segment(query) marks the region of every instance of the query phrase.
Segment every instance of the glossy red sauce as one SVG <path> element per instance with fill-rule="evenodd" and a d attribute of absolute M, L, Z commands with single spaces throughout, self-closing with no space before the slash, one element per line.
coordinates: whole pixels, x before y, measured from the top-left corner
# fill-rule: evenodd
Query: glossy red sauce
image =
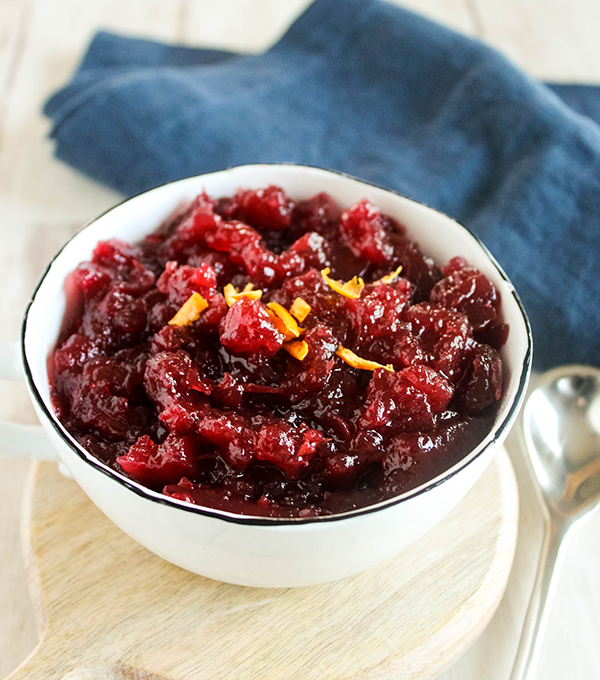
<path fill-rule="evenodd" d="M 201 194 L 186 211 L 134 246 L 115 240 L 98 243 L 91 260 L 80 264 L 73 275 L 76 291 L 53 357 L 52 400 L 59 419 L 87 450 L 114 469 L 167 496 L 240 514 L 286 517 L 324 515 L 363 507 L 397 495 L 434 477 L 465 456 L 489 431 L 502 390 L 502 366 L 498 351 L 509 331 L 499 317 L 500 297 L 491 281 L 459 257 L 440 268 L 407 237 L 404 227 L 365 200 L 343 211 L 326 193 L 296 203 L 274 186 L 260 190 L 240 190 L 235 196 L 216 200 Z M 274 316 L 272 302 L 294 312 L 297 297 L 305 304 L 293 338 Z M 195 320 L 178 325 L 168 323 L 195 292 L 205 305 Z M 338 291 L 321 272 L 327 268 L 340 285 L 358 276 L 352 298 Z M 356 368 L 340 355 L 344 348 L 383 367 Z M 248 283 L 259 293 L 225 301 L 226 284 L 241 292 Z"/>

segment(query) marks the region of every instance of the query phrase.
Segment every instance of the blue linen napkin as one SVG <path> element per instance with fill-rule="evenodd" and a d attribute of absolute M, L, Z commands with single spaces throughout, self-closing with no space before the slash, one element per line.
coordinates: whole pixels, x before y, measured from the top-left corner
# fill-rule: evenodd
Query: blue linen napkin
<path fill-rule="evenodd" d="M 491 48 L 381 0 L 316 0 L 272 49 L 262 55 L 239 55 L 221 51 L 186 48 L 99 32 L 70 83 L 47 102 L 44 112 L 52 118 L 57 157 L 128 196 L 171 180 L 246 163 L 291 161 L 339 170 L 392 189 L 449 214 L 479 235 L 515 283 L 530 317 L 534 335 L 534 365 L 538 370 L 566 362 L 600 363 L 600 89 L 592 87 L 546 86 L 528 77 Z"/>

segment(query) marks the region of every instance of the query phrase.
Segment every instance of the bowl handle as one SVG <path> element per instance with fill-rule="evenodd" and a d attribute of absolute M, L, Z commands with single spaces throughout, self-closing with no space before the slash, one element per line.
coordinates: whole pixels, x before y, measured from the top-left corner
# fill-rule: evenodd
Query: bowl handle
<path fill-rule="evenodd" d="M 38 425 L 26 425 L 0 420 L 0 456 L 16 458 L 26 458 L 34 460 L 46 460 L 59 461 L 58 457 L 42 428 Z M 15 342 L 0 342 L 0 380 L 23 381 L 24 377 L 22 368 L 19 344 Z"/>

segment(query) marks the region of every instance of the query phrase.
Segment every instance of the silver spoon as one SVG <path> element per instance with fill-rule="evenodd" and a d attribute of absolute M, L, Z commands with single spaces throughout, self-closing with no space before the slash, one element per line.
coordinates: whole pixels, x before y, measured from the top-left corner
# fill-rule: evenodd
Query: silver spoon
<path fill-rule="evenodd" d="M 523 412 L 523 429 L 529 457 L 531 475 L 544 511 L 546 523 L 546 534 L 529 605 L 510 680 L 523 680 L 534 676 L 549 613 L 550 605 L 555 592 L 566 545 L 574 527 L 582 522 L 598 505 L 600 498 L 600 370 L 592 367 L 573 365 L 554 369 L 540 377 L 537 386 L 528 399 Z"/>

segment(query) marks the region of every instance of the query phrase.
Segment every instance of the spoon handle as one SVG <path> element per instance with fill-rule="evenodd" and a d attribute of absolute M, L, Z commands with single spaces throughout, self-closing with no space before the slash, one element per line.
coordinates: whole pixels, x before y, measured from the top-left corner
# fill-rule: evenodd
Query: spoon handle
<path fill-rule="evenodd" d="M 550 607 L 557 587 L 558 578 L 564 555 L 565 540 L 569 527 L 559 520 L 552 518 L 547 527 L 541 554 L 516 656 L 509 680 L 526 680 L 534 677 L 535 672 L 549 616 Z"/>

